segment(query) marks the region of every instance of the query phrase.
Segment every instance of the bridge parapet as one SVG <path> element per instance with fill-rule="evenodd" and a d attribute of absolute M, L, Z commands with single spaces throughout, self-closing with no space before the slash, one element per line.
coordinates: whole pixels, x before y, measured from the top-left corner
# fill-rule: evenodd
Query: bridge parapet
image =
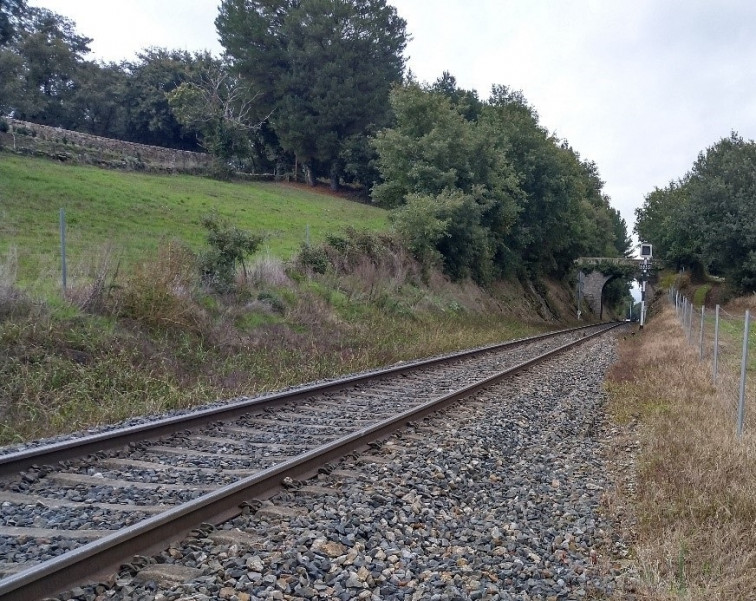
<path fill-rule="evenodd" d="M 580 266 L 594 266 L 604 264 L 608 264 L 626 266 L 638 266 L 642 263 L 641 259 L 621 257 L 582 257 L 575 259 L 575 263 Z"/>

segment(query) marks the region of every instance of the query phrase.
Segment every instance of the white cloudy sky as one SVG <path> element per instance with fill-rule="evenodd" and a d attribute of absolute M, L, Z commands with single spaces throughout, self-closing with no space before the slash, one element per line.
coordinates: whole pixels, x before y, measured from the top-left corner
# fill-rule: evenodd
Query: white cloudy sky
<path fill-rule="evenodd" d="M 407 21 L 412 40 L 408 46 L 409 66 L 421 81 L 434 81 L 445 69 L 453 73 L 461 87 L 476 89 L 484 99 L 494 83 L 521 89 L 540 114 L 542 125 L 566 140 L 584 157 L 596 161 L 613 204 L 632 228 L 635 207 L 640 206 L 646 193 L 684 175 L 700 152 L 734 130 L 747 139 L 756 138 L 756 2 L 749 0 L 442 0 L 388 0 Z M 150 46 L 221 52 L 214 27 L 217 0 L 32 0 L 31 4 L 43 6 L 75 20 L 79 32 L 92 38 L 93 58 L 118 61 L 133 58 L 138 50 Z"/>

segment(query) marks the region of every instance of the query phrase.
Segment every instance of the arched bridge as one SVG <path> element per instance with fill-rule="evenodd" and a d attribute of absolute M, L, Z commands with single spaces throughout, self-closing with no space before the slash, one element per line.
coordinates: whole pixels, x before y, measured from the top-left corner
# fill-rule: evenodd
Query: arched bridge
<path fill-rule="evenodd" d="M 602 316 L 603 310 L 602 301 L 604 285 L 612 279 L 619 277 L 640 280 L 642 259 L 629 258 L 589 257 L 582 257 L 575 260 L 576 266 L 583 275 L 582 280 L 582 289 L 578 292 L 596 315 Z"/>

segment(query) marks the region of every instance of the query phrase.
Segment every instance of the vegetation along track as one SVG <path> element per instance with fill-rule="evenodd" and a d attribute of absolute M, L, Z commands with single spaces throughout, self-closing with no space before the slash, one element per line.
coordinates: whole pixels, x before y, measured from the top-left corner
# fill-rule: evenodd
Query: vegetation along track
<path fill-rule="evenodd" d="M 391 432 L 493 382 L 614 327 L 602 325 L 564 331 L 406 365 L 254 399 L 243 400 L 184 415 L 46 445 L 40 444 L 0 456 L 2 519 L 0 527 L 0 576 L 0 599 L 38 599 L 99 574 L 109 573 L 135 554 L 158 550 L 205 522 L 217 523 L 258 507 L 260 501 L 271 496 L 287 482 L 311 475 L 334 459 L 388 436 Z"/>

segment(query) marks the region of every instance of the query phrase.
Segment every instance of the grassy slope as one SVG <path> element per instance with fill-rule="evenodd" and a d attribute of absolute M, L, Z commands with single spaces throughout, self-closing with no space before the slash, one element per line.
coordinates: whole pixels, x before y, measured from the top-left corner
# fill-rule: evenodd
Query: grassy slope
<path fill-rule="evenodd" d="M 516 283 L 500 283 L 493 295 L 469 283 L 455 286 L 436 272 L 425 273 L 402 249 L 388 249 L 379 261 L 362 256 L 353 266 L 320 275 L 265 255 L 254 258 L 250 278 L 241 282 L 235 295 L 217 296 L 201 285 L 191 255 L 170 241 L 176 237 L 196 251 L 204 247 L 200 217 L 215 209 L 241 228 L 274 232 L 269 244 L 271 253 L 287 259 L 302 243 L 309 223 L 313 243 L 350 225 L 380 231 L 388 227 L 385 211 L 306 190 L 271 184 L 223 183 L 189 176 L 159 176 L 108 171 L 0 154 L 0 444 L 22 441 L 238 395 L 246 395 L 395 362 L 535 333 L 559 325 L 541 321 L 536 312 L 543 303 Z M 109 284 L 98 292 L 91 277 L 75 278 L 65 302 L 57 292 L 58 207 L 67 207 L 70 266 L 90 260 L 110 242 L 124 258 L 115 277 L 113 261 L 104 273 Z M 3 270 L 4 251 L 17 248 L 19 276 Z M 47 302 L 30 301 L 17 287 L 37 298 L 47 298 Z M 94 306 L 81 301 L 96 298 Z"/>
<path fill-rule="evenodd" d="M 289 258 L 305 240 L 308 225 L 312 242 L 321 241 L 326 234 L 350 226 L 376 231 L 387 228 L 386 212 L 377 208 L 285 185 L 272 183 L 230 183 L 183 175 L 168 176 L 110 171 L 92 167 L 72 167 L 41 159 L 35 159 L 0 153 L 0 257 L 13 245 L 19 256 L 19 282 L 27 283 L 55 267 L 58 250 L 58 212 L 61 207 L 66 209 L 68 228 L 68 254 L 72 265 L 89 260 L 108 246 L 128 264 L 154 252 L 163 237 L 176 237 L 197 250 L 203 245 L 204 232 L 200 218 L 214 210 L 240 228 L 268 234 L 267 246 L 272 255 Z"/>

